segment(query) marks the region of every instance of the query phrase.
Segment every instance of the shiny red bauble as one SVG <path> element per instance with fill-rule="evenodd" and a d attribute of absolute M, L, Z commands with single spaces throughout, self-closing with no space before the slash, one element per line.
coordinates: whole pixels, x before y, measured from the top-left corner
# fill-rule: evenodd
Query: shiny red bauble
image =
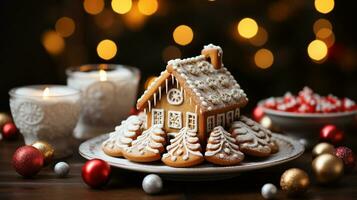
<path fill-rule="evenodd" d="M 4 125 L 2 128 L 2 135 L 4 139 L 8 140 L 15 139 L 18 135 L 18 130 L 14 123 L 13 122 L 9 122 L 5 124 Z"/>
<path fill-rule="evenodd" d="M 342 159 L 344 164 L 344 168 L 345 172 L 350 172 L 352 171 L 356 164 L 356 159 L 353 152 L 350 148 L 343 146 L 336 148 L 335 152 L 336 156 Z"/>
<path fill-rule="evenodd" d="M 134 107 L 133 106 L 130 110 L 129 114 L 132 115 L 138 115 L 139 113 L 139 111 Z"/>
<path fill-rule="evenodd" d="M 321 129 L 320 134 L 320 140 L 323 141 L 331 143 L 335 145 L 338 144 L 342 143 L 344 139 L 345 135 L 343 131 L 339 129 L 334 125 L 326 125 Z"/>
<path fill-rule="evenodd" d="M 108 181 L 110 176 L 111 169 L 109 164 L 106 162 L 100 159 L 94 159 L 87 161 L 83 167 L 82 168 L 82 178 L 84 182 L 88 185 L 93 188 L 98 188 L 105 185 Z"/>
<path fill-rule="evenodd" d="M 40 171 L 43 166 L 44 162 L 44 158 L 42 153 L 36 148 L 32 146 L 22 146 L 17 149 L 14 154 L 12 160 L 12 164 L 16 172 L 23 176 L 24 177 L 30 177 L 35 175 Z"/>
<path fill-rule="evenodd" d="M 264 113 L 262 108 L 261 106 L 257 106 L 253 111 L 253 119 L 258 122 L 264 117 Z"/>

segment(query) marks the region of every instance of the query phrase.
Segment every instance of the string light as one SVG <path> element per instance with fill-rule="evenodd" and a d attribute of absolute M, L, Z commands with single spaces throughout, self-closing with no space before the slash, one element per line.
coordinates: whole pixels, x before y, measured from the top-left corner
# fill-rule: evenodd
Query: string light
<path fill-rule="evenodd" d="M 65 47 L 65 42 L 64 40 L 57 32 L 53 31 L 48 31 L 44 33 L 42 37 L 42 43 L 45 48 L 49 54 L 56 55 L 60 54 L 64 49 Z"/>
<path fill-rule="evenodd" d="M 334 0 L 316 0 L 314 1 L 315 9 L 319 12 L 325 14 L 326 14 L 330 12 L 334 9 Z"/>
<path fill-rule="evenodd" d="M 138 3 L 138 8 L 141 13 L 145 15 L 151 15 L 155 13 L 158 9 L 158 1 L 156 0 L 139 0 Z"/>
<path fill-rule="evenodd" d="M 55 28 L 56 32 L 60 34 L 63 37 L 68 37 L 72 35 L 74 33 L 75 29 L 75 24 L 74 20 L 68 17 L 62 17 L 56 21 Z"/>
<path fill-rule="evenodd" d="M 189 26 L 185 25 L 181 25 L 177 27 L 176 27 L 173 33 L 173 38 L 176 43 L 183 46 L 187 45 L 192 42 L 194 34 L 192 29 Z"/>
<path fill-rule="evenodd" d="M 254 59 L 256 66 L 262 69 L 265 69 L 270 68 L 274 61 L 274 58 L 273 53 L 269 50 L 264 48 L 259 50 L 255 53 Z"/>
<path fill-rule="evenodd" d="M 333 28 L 331 22 L 328 20 L 323 18 L 319 18 L 321 19 L 316 20 L 313 25 L 313 30 L 316 35 L 320 29 L 326 28 L 332 30 Z"/>
<path fill-rule="evenodd" d="M 132 1 L 130 0 L 112 0 L 111 4 L 113 11 L 114 11 L 119 14 L 124 14 L 129 12 L 132 7 Z"/>
<path fill-rule="evenodd" d="M 95 15 L 101 13 L 104 8 L 104 0 L 84 0 L 83 4 L 84 8 L 85 11 L 90 14 Z"/>
<path fill-rule="evenodd" d="M 258 30 L 258 25 L 254 19 L 250 18 L 244 18 L 238 23 L 237 28 L 239 35 L 240 35 L 244 38 L 248 39 L 253 37 L 257 34 Z"/>
<path fill-rule="evenodd" d="M 117 52 L 117 48 L 116 44 L 112 40 L 106 39 L 104 40 L 102 40 L 97 46 L 97 53 L 99 57 L 105 60 L 109 60 L 113 58 L 116 54 Z"/>
<path fill-rule="evenodd" d="M 168 62 L 168 61 L 176 58 L 180 58 L 181 56 L 181 52 L 179 48 L 175 46 L 171 45 L 169 46 L 168 46 L 163 50 L 162 55 L 162 59 L 163 57 L 164 62 Z"/>
<path fill-rule="evenodd" d="M 313 41 L 308 45 L 307 51 L 310 58 L 315 61 L 320 61 L 326 58 L 328 52 L 328 48 L 326 44 L 322 41 L 317 39 Z"/>
<path fill-rule="evenodd" d="M 267 42 L 268 38 L 268 34 L 266 30 L 262 27 L 259 27 L 258 30 L 257 34 L 253 37 L 249 39 L 249 41 L 252 45 L 257 46 L 261 46 L 265 44 Z"/>

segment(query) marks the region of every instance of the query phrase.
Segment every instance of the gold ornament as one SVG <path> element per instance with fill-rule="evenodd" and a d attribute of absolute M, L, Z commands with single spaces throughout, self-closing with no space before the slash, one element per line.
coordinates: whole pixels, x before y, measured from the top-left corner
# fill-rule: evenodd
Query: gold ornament
<path fill-rule="evenodd" d="M 1 112 L 0 113 L 0 125 L 1 129 L 6 123 L 12 122 L 12 118 L 7 113 Z"/>
<path fill-rule="evenodd" d="M 49 143 L 42 141 L 38 141 L 34 143 L 31 145 L 41 151 L 44 157 L 45 164 L 49 164 L 52 160 L 54 155 L 54 148 Z"/>
<path fill-rule="evenodd" d="M 314 158 L 318 156 L 326 153 L 334 155 L 335 151 L 335 150 L 334 146 L 328 143 L 324 142 L 322 143 L 320 143 L 315 146 L 312 151 L 312 157 Z"/>
<path fill-rule="evenodd" d="M 280 181 L 280 185 L 283 191 L 287 192 L 289 196 L 290 195 L 296 195 L 304 193 L 308 188 L 310 183 L 309 177 L 308 176 L 306 172 L 300 169 L 296 168 L 292 168 L 290 169 L 285 171 L 282 175 Z"/>
<path fill-rule="evenodd" d="M 323 184 L 330 183 L 339 179 L 343 174 L 344 170 L 344 166 L 342 160 L 334 155 L 328 154 L 324 154 L 320 155 L 313 160 L 312 165 L 312 169 L 318 182 Z"/>

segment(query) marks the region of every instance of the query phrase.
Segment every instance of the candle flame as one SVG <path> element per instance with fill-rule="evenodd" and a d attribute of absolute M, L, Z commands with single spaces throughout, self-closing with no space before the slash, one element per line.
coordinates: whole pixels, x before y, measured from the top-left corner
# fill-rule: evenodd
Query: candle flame
<path fill-rule="evenodd" d="M 100 69 L 99 71 L 99 75 L 100 81 L 107 81 L 107 72 L 106 74 L 105 70 Z"/>
<path fill-rule="evenodd" d="M 50 94 L 50 91 L 48 87 L 46 87 L 43 92 L 42 96 L 44 97 L 42 98 L 48 98 Z"/>

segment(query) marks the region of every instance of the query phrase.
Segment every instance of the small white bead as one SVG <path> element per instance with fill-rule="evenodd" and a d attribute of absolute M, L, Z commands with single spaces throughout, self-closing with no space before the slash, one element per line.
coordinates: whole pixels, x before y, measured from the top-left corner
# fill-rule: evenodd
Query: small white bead
<path fill-rule="evenodd" d="M 261 196 L 262 194 L 263 198 L 268 199 L 272 199 L 276 196 L 277 192 L 277 188 L 274 184 L 268 183 L 266 184 L 264 184 L 261 190 Z"/>
<path fill-rule="evenodd" d="M 70 170 L 70 169 L 69 165 L 65 162 L 60 162 L 56 164 L 54 168 L 54 171 L 57 176 L 62 178 L 68 175 L 68 174 Z"/>
<path fill-rule="evenodd" d="M 142 187 L 145 192 L 149 194 L 154 194 L 158 193 L 162 190 L 163 184 L 162 180 L 158 175 L 154 174 L 150 174 L 144 177 L 142 184 Z"/>

